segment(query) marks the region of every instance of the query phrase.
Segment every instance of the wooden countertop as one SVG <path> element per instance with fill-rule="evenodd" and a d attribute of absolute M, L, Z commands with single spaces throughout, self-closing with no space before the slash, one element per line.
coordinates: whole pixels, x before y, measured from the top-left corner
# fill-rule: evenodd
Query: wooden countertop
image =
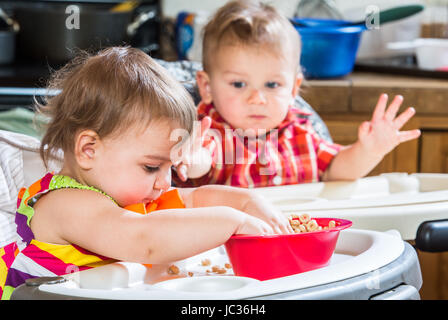
<path fill-rule="evenodd" d="M 320 114 L 339 114 L 337 113 L 363 114 L 372 112 L 381 93 L 387 93 L 391 99 L 396 95 L 401 94 L 404 98 L 403 107 L 413 106 L 419 115 L 444 115 L 448 116 L 448 80 L 398 75 L 381 74 L 361 72 L 354 72 L 344 78 L 331 80 L 310 80 L 304 81 L 301 90 L 302 97 Z"/>

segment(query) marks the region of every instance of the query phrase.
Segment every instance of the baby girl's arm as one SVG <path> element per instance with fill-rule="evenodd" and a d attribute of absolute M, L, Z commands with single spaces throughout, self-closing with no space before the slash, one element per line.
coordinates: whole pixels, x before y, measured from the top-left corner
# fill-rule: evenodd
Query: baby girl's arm
<path fill-rule="evenodd" d="M 418 138 L 420 135 L 420 130 L 399 131 L 404 125 L 415 113 L 415 109 L 409 108 L 398 116 L 396 116 L 401 104 L 403 100 L 403 96 L 397 96 L 386 110 L 388 96 L 384 94 L 380 96 L 374 111 L 371 121 L 366 121 L 360 125 L 358 135 L 358 141 L 352 145 L 346 147 L 338 153 L 323 176 L 323 180 L 352 180 L 360 178 L 366 175 L 382 160 L 385 155 L 391 151 L 398 145 L 403 142 Z"/>
<path fill-rule="evenodd" d="M 255 234 L 272 233 L 272 229 L 263 221 L 229 207 L 214 207 L 162 210 L 143 215 L 122 209 L 100 194 L 92 191 L 72 189 L 65 189 L 52 192 L 41 198 L 36 204 L 36 212 L 31 226 L 37 240 L 59 244 L 74 244 L 98 254 L 120 260 L 144 263 L 164 263 L 185 258 L 221 245 L 232 235 L 236 233 L 250 233 Z"/>
<path fill-rule="evenodd" d="M 238 188 L 222 185 L 206 185 L 196 188 L 192 188 L 178 189 L 182 196 L 187 207 L 229 206 L 233 208 L 247 213 L 251 215 L 264 220 L 273 228 L 274 232 L 279 234 L 286 233 L 294 233 L 287 218 L 284 214 L 270 203 L 260 196 L 248 189 Z"/>

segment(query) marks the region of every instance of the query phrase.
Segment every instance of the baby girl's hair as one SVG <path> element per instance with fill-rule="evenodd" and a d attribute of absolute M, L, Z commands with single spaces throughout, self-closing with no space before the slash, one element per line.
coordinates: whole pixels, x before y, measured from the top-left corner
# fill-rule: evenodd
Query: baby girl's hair
<path fill-rule="evenodd" d="M 141 125 L 142 129 L 147 127 L 152 121 L 165 120 L 174 128 L 179 127 L 191 133 L 196 115 L 194 103 L 190 95 L 181 84 L 172 78 L 167 71 L 141 50 L 129 47 L 112 47 L 101 51 L 94 56 L 84 52 L 52 75 L 48 88 L 53 91 L 62 90 L 58 95 L 47 97 L 42 104 L 37 103 L 38 112 L 48 115 L 50 119 L 41 142 L 40 154 L 46 166 L 58 149 L 62 149 L 64 154 L 73 153 L 76 134 L 86 129 L 94 130 L 102 138 L 113 134 L 119 134 L 131 126 Z"/>
<path fill-rule="evenodd" d="M 300 72 L 300 54 L 301 46 L 300 37 L 290 21 L 273 7 L 269 5 L 256 1 L 231 1 L 219 9 L 211 18 L 204 28 L 203 39 L 202 57 L 203 67 L 206 72 L 210 72 L 214 55 L 223 45 L 256 46 L 280 51 L 284 55 L 292 54 L 295 62 L 297 63 L 296 68 L 297 72 Z"/>

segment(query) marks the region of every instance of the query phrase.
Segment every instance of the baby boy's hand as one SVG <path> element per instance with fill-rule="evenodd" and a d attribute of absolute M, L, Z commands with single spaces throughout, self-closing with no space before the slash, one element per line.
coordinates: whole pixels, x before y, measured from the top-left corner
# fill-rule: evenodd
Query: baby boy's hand
<path fill-rule="evenodd" d="M 182 156 L 180 163 L 176 167 L 177 174 L 182 181 L 185 181 L 189 178 L 195 178 L 200 177 L 205 174 L 210 170 L 211 162 L 211 156 L 209 150 L 203 147 L 204 141 L 211 124 L 211 117 L 204 117 L 201 122 L 200 128 L 195 126 L 193 132 L 192 136 L 188 143 L 190 143 L 190 152 Z"/>
<path fill-rule="evenodd" d="M 397 95 L 394 99 L 387 109 L 386 109 L 388 97 L 387 94 L 382 94 L 379 99 L 374 111 L 371 121 L 364 122 L 360 125 L 358 133 L 359 141 L 365 150 L 371 155 L 381 158 L 394 149 L 398 145 L 403 142 L 418 138 L 420 135 L 420 130 L 416 129 L 407 131 L 399 131 L 415 113 L 415 108 L 409 108 L 399 115 L 396 116 L 403 100 L 403 96 Z"/>

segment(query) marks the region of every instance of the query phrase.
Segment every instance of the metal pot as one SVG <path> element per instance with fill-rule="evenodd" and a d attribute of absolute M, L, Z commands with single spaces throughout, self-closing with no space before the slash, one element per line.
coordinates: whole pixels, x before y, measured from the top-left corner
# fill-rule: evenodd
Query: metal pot
<path fill-rule="evenodd" d="M 16 9 L 16 19 L 21 27 L 18 37 L 18 50 L 23 55 L 36 60 L 63 63 L 73 58 L 76 54 L 78 49 L 95 51 L 105 47 L 128 44 L 135 32 L 143 23 L 156 17 L 155 9 L 140 14 L 133 20 L 134 11 L 116 12 L 111 11 L 103 5 L 85 4 L 47 4 L 42 3 L 35 5 Z"/>
<path fill-rule="evenodd" d="M 6 27 L 0 31 L 0 65 L 7 64 L 14 62 L 15 56 L 15 52 L 16 34 L 19 28 L 17 23 L 13 20 L 0 8 L 0 18 Z"/>

